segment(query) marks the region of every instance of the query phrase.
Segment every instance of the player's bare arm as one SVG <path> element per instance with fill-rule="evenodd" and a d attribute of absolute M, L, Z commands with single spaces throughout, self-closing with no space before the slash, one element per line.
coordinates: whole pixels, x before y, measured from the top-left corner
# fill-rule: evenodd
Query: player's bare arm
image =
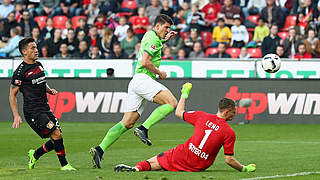
<path fill-rule="evenodd" d="M 241 171 L 243 167 L 243 165 L 242 165 L 238 162 L 234 156 L 230 155 L 225 155 L 225 162 L 230 166 L 235 169 L 239 171 Z"/>
<path fill-rule="evenodd" d="M 48 84 L 46 82 L 46 92 L 52 95 L 55 95 L 59 92 L 57 90 L 50 88 Z"/>
<path fill-rule="evenodd" d="M 181 119 L 183 119 L 183 114 L 185 110 L 185 101 L 188 97 L 191 89 L 192 88 L 192 84 L 188 82 L 186 83 L 182 86 L 181 92 L 181 96 L 175 112 L 175 115 Z"/>
<path fill-rule="evenodd" d="M 181 119 L 183 119 L 183 114 L 185 110 L 184 107 L 185 109 L 185 98 L 181 97 L 178 103 L 175 113 L 175 115 Z"/>
<path fill-rule="evenodd" d="M 160 79 L 165 79 L 167 75 L 166 72 L 162 71 L 159 70 L 152 62 L 152 56 L 145 51 L 144 50 L 143 55 L 141 63 L 142 66 L 152 73 L 158 74 Z"/>
<path fill-rule="evenodd" d="M 10 87 L 9 100 L 11 109 L 14 117 L 14 121 L 12 125 L 12 128 L 19 128 L 19 124 L 22 123 L 22 119 L 20 115 L 19 116 L 17 101 L 17 94 L 19 90 L 19 87 L 11 84 Z"/>

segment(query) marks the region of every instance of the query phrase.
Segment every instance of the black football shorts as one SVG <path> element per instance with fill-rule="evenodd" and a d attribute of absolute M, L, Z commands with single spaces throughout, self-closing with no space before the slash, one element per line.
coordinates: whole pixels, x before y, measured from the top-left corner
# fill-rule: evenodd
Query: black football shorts
<path fill-rule="evenodd" d="M 55 117 L 52 112 L 40 112 L 42 113 L 38 113 L 35 115 L 25 115 L 25 118 L 30 127 L 42 138 L 49 138 L 51 133 L 58 128 L 59 128 L 60 132 L 61 130 L 58 120 Z"/>

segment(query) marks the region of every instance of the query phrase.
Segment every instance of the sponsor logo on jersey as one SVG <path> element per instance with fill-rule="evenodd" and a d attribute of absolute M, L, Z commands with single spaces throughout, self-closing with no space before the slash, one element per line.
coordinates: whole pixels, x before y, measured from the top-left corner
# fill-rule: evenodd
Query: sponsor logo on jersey
<path fill-rule="evenodd" d="M 32 75 L 33 73 L 34 72 L 30 72 L 26 75 Z"/>
<path fill-rule="evenodd" d="M 156 47 L 156 46 L 152 44 L 150 47 L 150 49 L 153 53 L 155 51 Z"/>
<path fill-rule="evenodd" d="M 15 80 L 15 84 L 17 85 L 21 85 L 22 81 L 20 80 Z"/>
<path fill-rule="evenodd" d="M 45 77 L 46 76 L 42 76 L 42 77 L 35 79 L 32 80 L 32 84 L 40 84 L 44 82 L 46 82 Z"/>
<path fill-rule="evenodd" d="M 49 129 L 52 129 L 54 127 L 54 123 L 52 121 L 48 121 L 50 122 L 45 126 Z"/>

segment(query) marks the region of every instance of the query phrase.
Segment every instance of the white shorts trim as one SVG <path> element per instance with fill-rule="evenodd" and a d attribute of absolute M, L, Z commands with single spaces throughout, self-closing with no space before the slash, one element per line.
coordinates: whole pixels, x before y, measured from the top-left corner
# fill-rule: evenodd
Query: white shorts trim
<path fill-rule="evenodd" d="M 168 90 L 165 86 L 155 80 L 154 80 L 149 76 L 146 74 L 142 73 L 138 73 L 133 76 L 133 77 L 129 84 L 128 88 L 128 92 L 127 105 L 125 112 L 132 112 L 136 111 L 141 115 L 147 103 L 147 101 L 153 101 L 154 96 L 158 94 L 160 91 L 164 90 Z"/>

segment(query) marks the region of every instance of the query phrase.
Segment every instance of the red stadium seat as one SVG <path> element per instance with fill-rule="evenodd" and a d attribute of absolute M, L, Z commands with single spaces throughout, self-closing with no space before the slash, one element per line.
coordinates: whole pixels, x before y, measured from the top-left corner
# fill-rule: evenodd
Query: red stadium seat
<path fill-rule="evenodd" d="M 249 36 L 249 42 L 252 41 L 253 37 L 253 32 L 248 32 Z"/>
<path fill-rule="evenodd" d="M 180 36 L 184 39 L 189 38 L 189 32 L 180 32 Z"/>
<path fill-rule="evenodd" d="M 68 19 L 68 17 L 66 16 L 60 15 L 62 16 L 54 16 L 53 19 L 53 27 L 56 28 L 64 29 L 66 26 L 66 22 Z"/>
<path fill-rule="evenodd" d="M 262 56 L 262 52 L 260 48 L 248 48 L 248 53 L 249 53 L 251 58 L 261 58 Z"/>
<path fill-rule="evenodd" d="M 38 25 L 41 31 L 46 25 L 46 21 L 48 17 L 46 16 L 37 16 L 33 19 L 38 23 Z"/>
<path fill-rule="evenodd" d="M 137 2 L 133 0 L 126 0 L 128 1 L 123 1 L 121 4 L 121 8 L 127 8 L 132 10 L 137 8 Z"/>
<path fill-rule="evenodd" d="M 286 19 L 285 23 L 284 28 L 281 29 L 281 31 L 289 31 L 289 28 L 296 25 L 297 16 L 295 15 L 289 15 L 291 16 L 287 16 Z"/>
<path fill-rule="evenodd" d="M 72 21 L 72 25 L 73 29 L 77 29 L 75 28 L 79 27 L 79 21 L 81 18 L 86 19 L 86 16 L 74 16 L 71 21 Z"/>
<path fill-rule="evenodd" d="M 116 15 L 119 17 L 124 16 L 130 16 L 134 13 L 130 12 L 120 12 Z"/>
<path fill-rule="evenodd" d="M 208 57 L 210 55 L 216 54 L 218 52 L 218 48 L 209 48 L 207 49 L 205 55 L 206 53 L 206 57 Z"/>
<path fill-rule="evenodd" d="M 133 24 L 135 20 L 138 16 L 132 16 L 129 18 L 129 22 L 132 24 Z"/>
<path fill-rule="evenodd" d="M 285 39 L 288 37 L 289 37 L 289 32 L 278 32 L 278 36 L 282 39 L 284 40 Z"/>
<path fill-rule="evenodd" d="M 226 53 L 230 54 L 232 58 L 238 58 L 238 56 L 239 56 L 241 51 L 240 48 L 228 48 L 227 50 L 226 48 Z"/>
<path fill-rule="evenodd" d="M 258 25 L 258 20 L 259 16 L 257 15 L 250 15 L 245 19 L 252 22 L 257 25 Z"/>
<path fill-rule="evenodd" d="M 211 32 L 207 32 L 203 31 L 205 32 L 201 32 L 201 37 L 203 41 L 203 45 L 205 49 L 206 48 L 209 47 L 212 43 L 212 33 Z"/>

